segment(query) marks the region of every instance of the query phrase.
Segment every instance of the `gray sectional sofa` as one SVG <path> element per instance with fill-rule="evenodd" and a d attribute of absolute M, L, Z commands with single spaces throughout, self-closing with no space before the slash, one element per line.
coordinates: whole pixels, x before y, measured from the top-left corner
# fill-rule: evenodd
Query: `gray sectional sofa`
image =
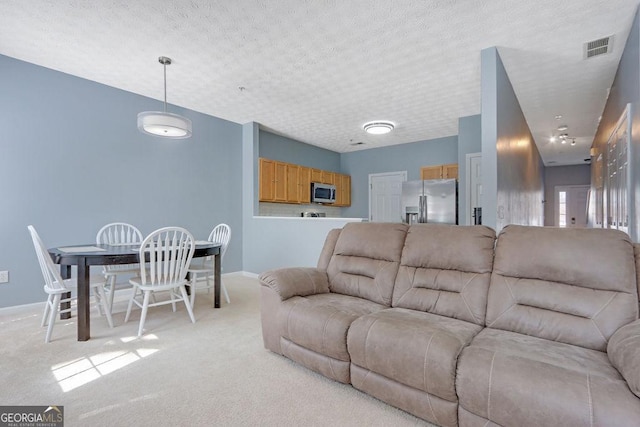
<path fill-rule="evenodd" d="M 640 328 L 638 295 L 640 286 L 640 246 L 634 246 L 626 234 L 612 230 L 506 226 L 497 237 L 490 227 L 418 224 L 351 223 L 329 233 L 316 268 L 286 268 L 265 272 L 260 276 L 262 329 L 265 347 L 339 382 L 343 382 L 427 421 L 444 426 L 545 426 L 640 425 Z"/>

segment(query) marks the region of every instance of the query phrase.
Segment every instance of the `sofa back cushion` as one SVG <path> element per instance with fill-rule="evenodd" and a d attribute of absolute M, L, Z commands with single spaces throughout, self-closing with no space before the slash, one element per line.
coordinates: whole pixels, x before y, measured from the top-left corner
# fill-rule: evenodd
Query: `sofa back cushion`
<path fill-rule="evenodd" d="M 432 224 L 418 224 L 410 227 L 406 238 L 393 295 L 393 307 L 397 307 L 422 311 L 467 321 L 484 326 L 488 289 L 492 269 L 495 234 L 493 229 L 483 226 L 463 226 Z"/>
<path fill-rule="evenodd" d="M 342 229 L 332 229 L 328 233 L 320 255 L 317 264 L 317 268 L 321 270 L 326 270 L 335 249 L 335 246 Z"/>
<path fill-rule="evenodd" d="M 408 226 L 403 224 L 393 223 L 349 223 L 344 226 L 337 239 L 333 253 L 327 268 L 330 291 L 337 293 L 363 298 L 383 305 L 390 306 L 394 283 Z"/>
<path fill-rule="evenodd" d="M 606 352 L 607 340 L 617 329 L 638 318 L 638 299 L 633 244 L 625 233 L 616 230 L 600 229 L 566 229 L 509 225 L 503 229 L 497 240 L 493 272 L 490 284 L 486 326 L 506 330 Z"/>

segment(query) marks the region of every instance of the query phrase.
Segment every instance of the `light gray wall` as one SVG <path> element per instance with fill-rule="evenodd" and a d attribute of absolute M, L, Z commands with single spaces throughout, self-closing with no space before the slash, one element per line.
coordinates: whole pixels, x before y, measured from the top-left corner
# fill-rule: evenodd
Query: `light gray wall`
<path fill-rule="evenodd" d="M 545 201 L 544 205 L 545 217 L 544 226 L 553 226 L 555 222 L 554 220 L 555 200 L 555 187 L 566 185 L 589 185 L 591 178 L 591 169 L 590 165 L 574 165 L 570 166 L 566 166 L 546 167 L 544 172 L 545 194 Z"/>
<path fill-rule="evenodd" d="M 544 166 L 506 71 L 496 47 L 481 50 L 481 102 L 482 144 L 483 162 L 482 166 L 483 180 L 483 224 L 493 227 L 499 232 L 506 224 L 543 225 L 544 221 L 543 199 L 544 195 Z"/>
<path fill-rule="evenodd" d="M 340 173 L 340 154 L 336 152 L 318 147 L 262 130 L 259 130 L 259 156 L 270 159 L 304 166 L 319 169 Z"/>
<path fill-rule="evenodd" d="M 466 184 L 467 177 L 466 162 L 466 154 L 477 153 L 482 151 L 481 115 L 475 115 L 473 116 L 461 117 L 458 121 L 458 154 L 459 176 L 458 194 L 459 206 L 459 224 L 465 224 L 466 218 L 467 203 Z"/>
<path fill-rule="evenodd" d="M 367 218 L 369 213 L 369 198 L 368 179 L 369 174 L 402 171 L 407 171 L 407 180 L 420 180 L 420 167 L 458 162 L 457 136 L 451 136 L 436 139 L 411 143 L 345 153 L 341 154 L 341 167 L 342 173 L 351 175 L 351 206 L 343 210 L 343 217 L 354 217 Z"/>
<path fill-rule="evenodd" d="M 10 283 L 0 285 L 0 307 L 44 301 L 43 280 L 26 226 L 33 223 L 47 246 L 55 246 L 94 242 L 97 230 L 107 222 L 123 221 L 135 224 L 146 234 L 161 226 L 174 225 L 186 227 L 198 238 L 206 238 L 214 225 L 224 221 L 232 227 L 232 239 L 224 261 L 224 273 L 242 270 L 241 171 L 241 125 L 173 106 L 169 107 L 170 111 L 187 116 L 193 121 L 193 137 L 186 140 L 165 140 L 141 134 L 137 129 L 136 118 L 140 111 L 162 109 L 162 102 L 0 55 L 0 160 L 0 183 L 2 196 L 0 202 L 0 270 L 10 270 Z"/>
<path fill-rule="evenodd" d="M 603 152 L 605 155 L 604 162 L 606 162 L 606 144 L 616 124 L 628 103 L 632 103 L 633 108 L 631 137 L 632 141 L 628 156 L 630 179 L 630 193 L 631 197 L 630 210 L 629 234 L 634 242 L 640 242 L 640 118 L 640 11 L 636 11 L 633 23 L 610 92 L 593 144 L 598 154 L 592 159 L 591 190 L 592 198 L 595 197 L 596 182 L 603 170 L 597 167 L 596 157 Z M 596 205 L 592 199 L 590 206 Z M 590 223 L 594 220 L 591 216 Z"/>

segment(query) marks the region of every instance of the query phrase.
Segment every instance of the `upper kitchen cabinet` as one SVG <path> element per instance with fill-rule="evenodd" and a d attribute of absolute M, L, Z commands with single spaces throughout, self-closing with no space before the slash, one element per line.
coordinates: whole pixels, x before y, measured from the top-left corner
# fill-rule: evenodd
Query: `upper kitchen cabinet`
<path fill-rule="evenodd" d="M 291 164 L 286 164 L 286 175 L 287 179 L 286 186 L 287 192 L 286 201 L 291 202 L 298 203 L 300 199 L 300 183 L 299 178 L 300 166 Z"/>
<path fill-rule="evenodd" d="M 299 167 L 298 184 L 299 188 L 298 197 L 298 203 L 305 204 L 310 203 L 311 197 L 311 168 L 301 166 Z"/>
<path fill-rule="evenodd" d="M 259 158 L 259 201 L 298 204 L 309 204 L 311 197 L 310 190 L 312 181 L 327 184 L 332 184 L 336 186 L 336 202 L 333 206 L 351 206 L 351 177 L 333 172 L 263 158 Z"/>
<path fill-rule="evenodd" d="M 322 183 L 323 181 L 323 171 L 319 169 L 312 168 L 310 172 L 311 176 L 311 182 L 317 182 Z"/>
<path fill-rule="evenodd" d="M 422 180 L 439 179 L 458 179 L 458 163 L 452 164 L 447 164 L 432 166 L 426 166 L 421 168 L 420 173 Z"/>
<path fill-rule="evenodd" d="M 260 158 L 260 176 L 259 201 L 286 202 L 287 198 L 287 170 L 286 163 L 279 162 L 267 159 Z"/>
<path fill-rule="evenodd" d="M 322 171 L 322 179 L 321 183 L 334 185 L 336 184 L 335 179 L 336 175 L 334 172 L 326 171 Z"/>
<path fill-rule="evenodd" d="M 336 202 L 333 206 L 351 206 L 351 175 L 335 174 L 336 198 Z"/>

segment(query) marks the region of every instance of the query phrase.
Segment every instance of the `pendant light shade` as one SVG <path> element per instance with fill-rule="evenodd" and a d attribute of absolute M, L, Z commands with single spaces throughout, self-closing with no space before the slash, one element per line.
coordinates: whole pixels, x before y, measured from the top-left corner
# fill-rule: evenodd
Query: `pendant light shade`
<path fill-rule="evenodd" d="M 156 136 L 173 139 L 182 139 L 191 137 L 192 133 L 192 123 L 189 119 L 179 115 L 167 112 L 166 81 L 166 66 L 171 64 L 171 59 L 167 57 L 161 56 L 158 61 L 164 66 L 164 111 L 148 111 L 139 113 L 137 119 L 138 129 L 144 133 Z"/>
<path fill-rule="evenodd" d="M 165 112 L 151 111 L 138 113 L 138 127 L 140 131 L 148 134 L 170 138 L 189 138 L 192 134 L 192 122 L 188 119 L 179 115 Z"/>

